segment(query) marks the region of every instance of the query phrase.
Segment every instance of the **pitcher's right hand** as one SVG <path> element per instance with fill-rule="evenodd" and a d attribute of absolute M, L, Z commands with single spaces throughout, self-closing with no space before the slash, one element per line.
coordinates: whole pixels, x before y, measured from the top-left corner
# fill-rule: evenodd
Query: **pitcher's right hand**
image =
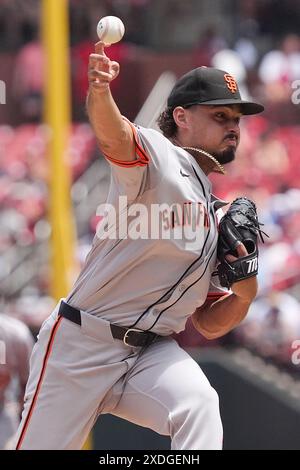
<path fill-rule="evenodd" d="M 101 41 L 95 44 L 95 53 L 90 54 L 89 59 L 88 74 L 89 88 L 98 93 L 104 92 L 108 90 L 110 82 L 114 80 L 119 74 L 120 68 L 119 63 L 110 60 L 107 56 L 104 51 L 105 44 Z"/>

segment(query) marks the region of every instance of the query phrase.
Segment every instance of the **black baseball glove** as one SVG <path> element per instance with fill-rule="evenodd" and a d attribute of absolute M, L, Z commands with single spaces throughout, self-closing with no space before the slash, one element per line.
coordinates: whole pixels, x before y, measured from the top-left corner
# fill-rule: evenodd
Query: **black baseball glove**
<path fill-rule="evenodd" d="M 234 200 L 230 206 L 227 212 L 222 218 L 219 225 L 219 236 L 217 256 L 220 263 L 217 268 L 221 286 L 229 288 L 234 283 L 241 280 L 257 275 L 258 271 L 258 254 L 257 239 L 258 233 L 263 243 L 262 233 L 267 236 L 259 227 L 264 224 L 259 223 L 257 215 L 256 207 L 253 201 L 245 197 L 241 197 Z M 248 252 L 248 256 L 240 257 L 234 261 L 230 262 L 225 257 L 230 254 L 237 257 L 236 249 L 240 243 L 243 243 Z"/>

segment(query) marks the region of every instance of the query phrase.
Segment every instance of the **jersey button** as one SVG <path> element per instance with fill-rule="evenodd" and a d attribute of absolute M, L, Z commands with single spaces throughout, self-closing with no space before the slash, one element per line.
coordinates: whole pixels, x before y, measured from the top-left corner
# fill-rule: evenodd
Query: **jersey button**
<path fill-rule="evenodd" d="M 183 284 L 179 286 L 179 292 L 183 292 L 186 288 L 186 286 L 187 285 Z"/>

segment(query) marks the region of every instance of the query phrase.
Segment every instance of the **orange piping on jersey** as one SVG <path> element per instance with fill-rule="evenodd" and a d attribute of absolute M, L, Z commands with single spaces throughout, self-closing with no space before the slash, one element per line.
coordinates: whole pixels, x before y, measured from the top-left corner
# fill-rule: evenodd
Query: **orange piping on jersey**
<path fill-rule="evenodd" d="M 139 143 L 138 134 L 136 128 L 128 119 L 123 116 L 123 118 L 130 126 L 132 130 L 136 146 L 136 148 L 138 152 L 143 158 L 146 164 L 147 163 L 149 162 L 150 158 L 146 152 L 143 148 Z"/>
<path fill-rule="evenodd" d="M 209 293 L 207 296 L 208 299 L 219 298 L 225 295 L 226 295 L 230 294 L 226 292 L 222 293 Z"/>
<path fill-rule="evenodd" d="M 138 159 L 131 161 L 121 161 L 119 160 L 109 156 L 102 152 L 106 159 L 117 165 L 126 168 L 124 167 L 129 167 L 144 166 L 148 164 L 150 159 L 146 152 L 145 151 L 141 146 L 138 141 L 138 137 L 136 128 L 135 127 L 128 119 L 123 116 L 122 117 L 130 126 L 132 130 L 133 135 L 135 144 L 135 150 L 138 157 Z"/>
<path fill-rule="evenodd" d="M 19 439 L 15 450 L 19 450 L 22 444 L 25 437 L 26 432 L 28 428 L 31 417 L 34 410 L 43 380 L 45 373 L 47 365 L 52 349 L 53 344 L 57 331 L 63 317 L 59 317 L 56 321 L 52 329 L 48 343 L 44 359 L 42 368 L 34 396 L 31 404 Z"/>

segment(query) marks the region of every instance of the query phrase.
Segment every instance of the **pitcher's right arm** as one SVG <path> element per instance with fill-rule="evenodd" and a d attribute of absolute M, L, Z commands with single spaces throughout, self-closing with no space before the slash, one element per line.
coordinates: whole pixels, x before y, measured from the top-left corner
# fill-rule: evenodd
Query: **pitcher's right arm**
<path fill-rule="evenodd" d="M 110 88 L 110 82 L 118 76 L 120 68 L 118 63 L 110 60 L 104 52 L 104 43 L 98 42 L 95 46 L 95 53 L 90 55 L 88 72 L 89 88 L 87 99 L 87 110 L 90 122 L 93 128 L 100 147 L 104 154 L 109 156 L 121 162 L 131 162 L 136 160 L 136 153 L 134 135 L 130 123 L 123 118 L 112 96 Z"/>

